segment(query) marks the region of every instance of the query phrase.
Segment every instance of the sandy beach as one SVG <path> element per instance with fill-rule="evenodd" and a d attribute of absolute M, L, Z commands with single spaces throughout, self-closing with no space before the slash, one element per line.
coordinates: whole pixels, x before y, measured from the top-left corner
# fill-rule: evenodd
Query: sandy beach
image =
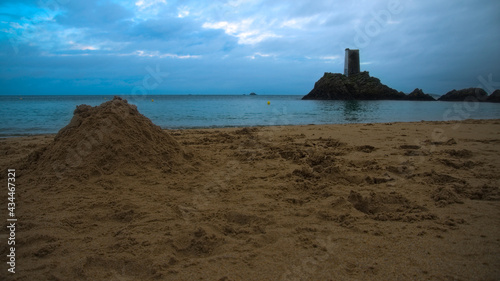
<path fill-rule="evenodd" d="M 7 235 L 2 232 L 2 280 L 499 280 L 500 269 L 500 120 L 472 120 L 440 122 L 286 126 L 212 129 L 166 130 L 161 132 L 126 106 L 118 104 L 123 111 L 95 112 L 88 108 L 79 108 L 79 116 L 60 134 L 0 139 L 2 182 L 7 183 L 7 169 L 16 169 L 16 274 L 7 273 Z M 1 205 L 7 207 L 7 192 L 3 193 Z M 119 131 L 108 128 L 127 125 L 131 131 L 118 127 Z M 136 135 L 132 132 L 148 129 Z"/>

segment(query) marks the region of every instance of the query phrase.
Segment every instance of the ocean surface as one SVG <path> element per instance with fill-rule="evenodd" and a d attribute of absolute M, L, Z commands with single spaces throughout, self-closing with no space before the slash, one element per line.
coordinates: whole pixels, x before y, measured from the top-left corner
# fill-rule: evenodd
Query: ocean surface
<path fill-rule="evenodd" d="M 500 104 L 489 103 L 404 101 L 321 101 L 301 100 L 302 96 L 288 95 L 251 96 L 247 95 L 159 95 L 155 96 L 121 96 L 137 106 L 139 111 L 158 125 L 167 129 L 259 126 L 282 125 L 319 124 L 367 123 L 421 121 L 439 121 L 473 119 L 500 119 Z M 56 133 L 69 122 L 77 105 L 84 104 L 95 106 L 113 98 L 112 96 L 0 96 L 0 137 Z"/>

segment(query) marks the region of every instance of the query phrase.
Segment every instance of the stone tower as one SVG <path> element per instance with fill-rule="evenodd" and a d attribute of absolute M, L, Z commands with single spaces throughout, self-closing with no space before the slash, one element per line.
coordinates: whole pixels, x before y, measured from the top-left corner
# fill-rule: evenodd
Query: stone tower
<path fill-rule="evenodd" d="M 344 75 L 348 76 L 354 74 L 356 74 L 360 72 L 360 66 L 359 51 L 358 49 L 354 49 L 352 50 L 346 47 L 345 52 L 345 58 Z"/>

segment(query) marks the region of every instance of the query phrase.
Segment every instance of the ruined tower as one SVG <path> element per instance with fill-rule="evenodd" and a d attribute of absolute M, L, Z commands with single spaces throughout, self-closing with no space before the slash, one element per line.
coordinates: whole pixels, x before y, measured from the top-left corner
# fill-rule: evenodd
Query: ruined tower
<path fill-rule="evenodd" d="M 345 58 L 344 75 L 348 76 L 352 74 L 355 74 L 360 72 L 360 66 L 359 51 L 358 49 L 354 49 L 352 50 L 346 47 L 345 52 Z"/>

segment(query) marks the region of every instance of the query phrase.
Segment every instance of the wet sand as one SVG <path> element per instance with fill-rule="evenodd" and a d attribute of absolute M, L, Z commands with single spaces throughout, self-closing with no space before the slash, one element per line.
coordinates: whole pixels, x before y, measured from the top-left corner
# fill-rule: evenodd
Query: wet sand
<path fill-rule="evenodd" d="M 166 131 L 186 151 L 185 163 L 156 169 L 146 165 L 108 172 L 96 171 L 54 177 L 49 167 L 35 177 L 25 167 L 27 156 L 53 142 L 54 135 L 0 139 L 2 182 L 7 182 L 6 170 L 13 167 L 18 171 L 17 184 L 16 274 L 10 274 L 4 261 L 0 274 L 1 280 L 499 280 L 500 269 L 500 120 L 466 120 L 465 121 L 368 124 L 290 126 Z M 2 231 L 2 255 L 6 259 L 7 232 Z M 2 206 L 7 206 L 6 191 L 1 199 Z M 82 162 L 74 170 L 84 169 L 86 164 Z"/>

